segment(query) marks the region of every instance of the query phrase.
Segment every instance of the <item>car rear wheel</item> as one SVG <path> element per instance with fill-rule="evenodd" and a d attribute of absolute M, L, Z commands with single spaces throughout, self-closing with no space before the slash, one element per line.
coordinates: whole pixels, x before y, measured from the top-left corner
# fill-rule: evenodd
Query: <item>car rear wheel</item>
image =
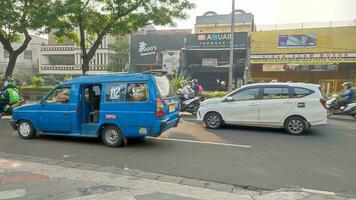
<path fill-rule="evenodd" d="M 31 123 L 32 122 L 30 122 L 26 120 L 21 120 L 18 124 L 18 133 L 21 138 L 26 139 L 30 139 L 34 138 L 36 134 L 34 129 Z"/>
<path fill-rule="evenodd" d="M 103 128 L 101 136 L 102 136 L 102 141 L 103 139 L 104 144 L 110 147 L 121 147 L 124 143 L 124 138 L 120 130 L 115 126 L 110 125 L 112 126 L 107 126 Z"/>
<path fill-rule="evenodd" d="M 206 116 L 204 121 L 207 127 L 213 129 L 217 129 L 221 127 L 223 123 L 222 117 L 217 113 L 213 112 L 212 113 L 208 113 Z"/>
<path fill-rule="evenodd" d="M 299 117 L 295 116 L 297 117 L 291 117 L 286 120 L 285 124 L 285 128 L 288 134 L 293 135 L 302 135 L 307 129 L 307 124 L 305 120 L 303 118 Z"/>

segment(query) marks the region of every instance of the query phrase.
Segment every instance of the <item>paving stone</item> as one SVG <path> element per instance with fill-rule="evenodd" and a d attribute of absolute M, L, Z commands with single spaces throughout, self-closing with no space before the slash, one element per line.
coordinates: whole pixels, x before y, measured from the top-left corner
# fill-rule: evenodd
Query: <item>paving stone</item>
<path fill-rule="evenodd" d="M 232 192 L 234 188 L 234 186 L 233 185 L 225 184 L 217 183 L 209 182 L 207 186 L 205 187 L 213 190 L 214 190 L 226 192 Z"/>
<path fill-rule="evenodd" d="M 162 175 L 158 177 L 157 180 L 166 182 L 175 183 L 180 183 L 183 179 L 182 177 L 178 177 L 166 175 Z"/>
<path fill-rule="evenodd" d="M 115 172 L 118 168 L 117 167 L 103 166 L 99 166 L 93 170 L 97 171 L 111 173 Z"/>
<path fill-rule="evenodd" d="M 151 173 L 141 172 L 137 172 L 139 173 L 135 174 L 136 177 L 148 179 L 152 180 L 156 180 L 159 176 L 162 176 L 159 174 Z"/>
<path fill-rule="evenodd" d="M 301 200 L 346 200 L 349 198 L 341 197 L 334 196 L 328 195 L 316 194 L 312 194 L 308 196 L 307 196 Z"/>
<path fill-rule="evenodd" d="M 56 164 L 56 165 L 64 167 L 75 168 L 80 165 L 78 164 L 80 163 L 66 162 L 60 162 Z"/>
<path fill-rule="evenodd" d="M 165 193 L 157 192 L 152 192 L 152 193 L 140 195 L 136 195 L 135 198 L 138 200 L 172 200 L 197 200 L 199 199 L 193 198 L 191 198 L 177 195 Z"/>
<path fill-rule="evenodd" d="M 191 186 L 200 187 L 205 187 L 207 184 L 207 182 L 198 180 L 190 179 L 184 179 L 179 183 L 182 184 Z"/>

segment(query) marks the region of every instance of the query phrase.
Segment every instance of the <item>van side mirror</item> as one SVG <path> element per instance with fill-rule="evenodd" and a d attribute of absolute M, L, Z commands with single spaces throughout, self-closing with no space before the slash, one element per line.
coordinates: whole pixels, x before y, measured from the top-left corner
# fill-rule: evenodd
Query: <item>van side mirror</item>
<path fill-rule="evenodd" d="M 227 102 L 231 102 L 235 100 L 231 97 L 229 96 L 227 97 L 226 97 L 225 101 Z"/>

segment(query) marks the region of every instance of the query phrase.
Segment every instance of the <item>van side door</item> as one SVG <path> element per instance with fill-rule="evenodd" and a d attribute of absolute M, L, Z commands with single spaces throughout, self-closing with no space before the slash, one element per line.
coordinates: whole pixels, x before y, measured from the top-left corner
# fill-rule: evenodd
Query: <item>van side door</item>
<path fill-rule="evenodd" d="M 71 129 L 70 118 L 70 103 L 72 94 L 71 93 L 71 86 L 60 86 L 55 89 L 41 101 L 41 105 L 39 111 L 39 126 L 40 131 L 46 132 L 59 133 L 69 133 Z"/>

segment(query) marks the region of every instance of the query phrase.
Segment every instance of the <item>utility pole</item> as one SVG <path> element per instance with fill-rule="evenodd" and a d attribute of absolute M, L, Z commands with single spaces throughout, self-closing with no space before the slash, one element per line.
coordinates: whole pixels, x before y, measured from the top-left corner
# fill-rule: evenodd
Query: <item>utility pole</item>
<path fill-rule="evenodd" d="M 235 0 L 232 0 L 232 4 L 231 21 L 231 32 L 230 49 L 230 58 L 229 75 L 229 91 L 232 91 L 233 87 L 233 67 L 234 65 L 233 60 L 234 48 L 234 44 L 235 20 Z"/>

